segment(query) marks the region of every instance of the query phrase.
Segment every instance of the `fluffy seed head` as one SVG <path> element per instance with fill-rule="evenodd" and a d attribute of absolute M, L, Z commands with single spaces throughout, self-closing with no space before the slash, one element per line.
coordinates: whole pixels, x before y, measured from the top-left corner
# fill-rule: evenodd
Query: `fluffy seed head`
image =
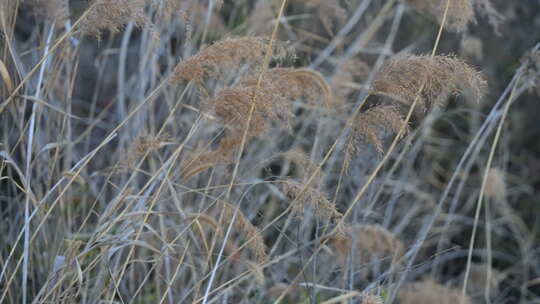
<path fill-rule="evenodd" d="M 119 32 L 125 24 L 131 21 L 135 22 L 138 27 L 148 22 L 144 14 L 144 9 L 150 0 L 94 0 L 91 4 L 91 8 L 92 10 L 82 23 L 81 28 L 84 33 L 100 38 L 101 34 L 101 30 L 107 29 L 113 32 Z"/>
<path fill-rule="evenodd" d="M 454 56 L 419 56 L 402 54 L 389 59 L 377 74 L 373 84 L 372 93 L 388 96 L 410 106 L 418 98 L 420 108 L 425 110 L 435 106 L 441 106 L 452 95 L 457 95 L 461 93 L 467 93 L 474 100 L 480 100 L 484 94 L 486 87 L 486 82 L 479 72 L 460 59 Z"/>
<path fill-rule="evenodd" d="M 216 76 L 219 72 L 220 68 L 231 67 L 241 64 L 243 62 L 255 63 L 262 62 L 268 46 L 268 40 L 257 37 L 240 37 L 238 38 L 228 38 L 215 43 L 203 49 L 193 56 L 187 58 L 182 61 L 175 67 L 171 81 L 177 83 L 183 80 L 189 81 L 193 81 L 197 83 L 202 83 L 207 76 Z M 285 50 L 278 46 L 274 53 L 275 57 L 284 56 Z"/>
<path fill-rule="evenodd" d="M 256 73 L 244 78 L 239 84 L 234 87 L 222 89 L 217 95 L 206 102 L 205 108 L 215 114 L 227 128 L 225 136 L 226 146 L 220 148 L 219 155 L 232 155 L 224 148 L 234 148 L 236 144 L 240 144 L 245 130 L 248 130 L 247 139 L 250 140 L 259 136 L 269 129 L 270 124 L 278 122 L 289 126 L 292 113 L 292 100 L 302 97 L 312 102 L 323 96 L 325 101 L 330 100 L 331 93 L 328 85 L 322 77 L 317 72 L 307 69 L 281 68 L 274 68 L 268 70 L 261 75 Z M 249 115 L 254 101 L 255 107 L 250 120 Z M 262 75 L 262 80 L 259 85 L 258 79 Z M 247 125 L 248 119 L 251 124 Z"/>
<path fill-rule="evenodd" d="M 381 131 L 391 131 L 397 134 L 405 123 L 405 122 L 398 108 L 392 105 L 384 105 L 380 106 L 375 106 L 359 114 L 355 120 L 354 120 L 352 136 L 363 139 L 375 146 L 376 150 L 381 153 L 383 152 L 383 146 L 381 134 Z M 401 135 L 404 136 L 409 129 L 406 129 L 406 132 Z"/>

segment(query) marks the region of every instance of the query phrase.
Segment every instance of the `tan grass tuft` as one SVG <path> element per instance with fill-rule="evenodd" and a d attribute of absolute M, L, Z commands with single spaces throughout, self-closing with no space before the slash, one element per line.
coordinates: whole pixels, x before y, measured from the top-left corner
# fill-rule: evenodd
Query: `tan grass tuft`
<path fill-rule="evenodd" d="M 474 9 L 471 0 L 450 0 L 445 27 L 450 30 L 458 32 L 463 31 L 466 27 L 468 23 L 474 20 Z M 447 0 L 405 0 L 406 3 L 420 12 L 428 14 L 435 18 L 440 23 L 442 23 L 443 17 L 447 4 Z"/>
<path fill-rule="evenodd" d="M 189 81 L 193 81 L 197 83 L 202 83 L 207 76 L 216 76 L 219 72 L 220 68 L 231 67 L 241 64 L 243 62 L 257 63 L 263 60 L 268 44 L 268 40 L 258 37 L 240 37 L 238 38 L 228 38 L 217 42 L 203 49 L 193 56 L 187 58 L 182 61 L 175 67 L 171 81 L 177 83 L 183 80 Z M 284 55 L 284 49 L 279 48 L 274 53 L 278 57 Z"/>
<path fill-rule="evenodd" d="M 360 150 L 359 146 L 361 140 L 366 141 L 375 146 L 376 150 L 380 153 L 384 152 L 381 132 L 388 131 L 398 133 L 405 122 L 398 108 L 392 105 L 385 105 L 381 106 L 375 106 L 363 112 L 358 114 L 352 126 L 352 131 L 350 136 L 348 145 L 353 145 L 346 148 L 346 158 L 349 159 Z M 406 132 L 401 135 L 405 136 L 407 132 Z"/>
<path fill-rule="evenodd" d="M 419 282 L 413 283 L 399 291 L 398 296 L 399 303 L 404 304 L 430 304 L 434 303 L 443 304 L 472 304 L 472 300 L 467 296 L 462 299 L 461 290 L 450 288 L 435 282 L 435 281 L 429 279 Z"/>
<path fill-rule="evenodd" d="M 335 206 L 331 201 L 326 198 L 325 194 L 315 188 L 309 186 L 303 191 L 302 191 L 305 186 L 292 181 L 288 181 L 283 184 L 283 191 L 288 197 L 295 201 L 292 209 L 292 213 L 301 217 L 307 207 L 310 207 L 318 217 L 334 220 L 342 219 L 342 214 L 338 211 L 337 211 Z"/>
<path fill-rule="evenodd" d="M 224 137 L 220 142 L 218 149 L 214 151 L 200 153 L 196 160 L 198 163 L 185 170 L 185 176 L 193 176 L 192 171 L 196 174 L 201 171 L 197 168 L 207 169 L 219 163 L 227 163 L 233 161 L 235 149 L 241 144 L 243 132 L 247 129 L 247 140 L 253 139 L 261 135 L 269 129 L 272 123 L 280 123 L 290 126 L 290 119 L 292 115 L 292 100 L 303 97 L 312 102 L 323 96 L 326 101 L 330 100 L 331 90 L 322 76 L 316 72 L 308 69 L 280 68 L 276 68 L 267 70 L 262 76 L 261 86 L 257 86 L 258 74 L 247 76 L 237 86 L 220 90 L 216 96 L 207 101 L 205 107 L 221 120 L 227 129 Z M 256 103 L 249 126 L 246 126 L 253 102 Z"/>
<path fill-rule="evenodd" d="M 264 72 L 262 76 L 262 83 L 260 89 L 265 90 L 270 90 L 274 94 L 274 98 L 281 98 L 283 104 L 289 105 L 290 101 L 303 97 L 310 103 L 316 103 L 322 97 L 327 106 L 331 103 L 332 97 L 332 89 L 321 74 L 309 68 L 273 68 Z M 255 89 L 257 85 L 259 74 L 255 74 L 247 77 L 240 83 L 240 87 L 251 88 Z"/>
<path fill-rule="evenodd" d="M 450 96 L 465 92 L 474 100 L 479 101 L 485 93 L 486 82 L 478 71 L 474 69 L 462 60 L 454 56 L 420 56 L 405 54 L 401 54 L 390 59 L 377 74 L 373 84 L 372 93 L 388 96 L 410 106 L 419 97 L 419 107 L 425 110 L 435 106 L 442 106 Z"/>
<path fill-rule="evenodd" d="M 135 22 L 138 27 L 147 23 L 147 19 L 144 14 L 144 10 L 149 1 L 150 0 L 94 0 L 91 4 L 92 10 L 82 23 L 81 28 L 84 33 L 100 38 L 101 36 L 101 30 L 107 29 L 114 33 L 120 32 L 124 25 L 131 21 Z"/>

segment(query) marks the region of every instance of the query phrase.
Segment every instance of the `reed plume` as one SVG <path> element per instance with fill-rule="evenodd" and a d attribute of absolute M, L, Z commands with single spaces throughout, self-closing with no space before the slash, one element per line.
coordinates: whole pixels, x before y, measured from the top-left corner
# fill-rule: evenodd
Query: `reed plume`
<path fill-rule="evenodd" d="M 235 87 L 221 90 L 216 97 L 209 101 L 208 105 L 214 108 L 215 115 L 221 118 L 223 123 L 241 131 L 245 129 L 248 115 L 252 102 L 256 103 L 254 115 L 251 121 L 250 132 L 252 136 L 258 135 L 268 128 L 269 123 L 277 121 L 287 122 L 291 116 L 292 100 L 304 97 L 309 101 L 314 102 L 323 96 L 326 104 L 330 103 L 331 95 L 331 89 L 321 75 L 311 69 L 274 68 L 262 73 L 260 86 L 258 83 L 259 74 L 246 77 Z"/>
<path fill-rule="evenodd" d="M 248 128 L 248 139 L 254 138 L 267 131 L 272 122 L 280 122 L 290 125 L 290 119 L 292 115 L 292 100 L 304 97 L 309 101 L 313 102 L 323 96 L 327 105 L 331 97 L 331 90 L 322 76 L 316 72 L 309 69 L 279 68 L 275 68 L 265 71 L 261 76 L 261 81 L 259 86 L 258 73 L 245 78 L 235 87 L 223 89 L 212 99 L 207 102 L 207 107 L 212 108 L 216 116 L 220 118 L 223 123 L 231 129 L 230 136 L 240 136 Z M 251 124 L 247 126 L 247 121 L 253 102 L 255 102 L 255 109 L 252 115 Z"/>
<path fill-rule="evenodd" d="M 389 131 L 396 133 L 398 133 L 400 129 L 405 123 L 399 108 L 393 105 L 377 105 L 379 106 L 374 106 L 364 112 L 358 114 L 352 125 L 352 131 L 349 137 L 348 146 L 346 150 L 346 158 L 350 159 L 359 152 L 360 143 L 363 141 L 367 142 L 373 145 L 379 153 L 383 153 L 383 138 L 384 132 Z M 406 136 L 406 132 L 401 135 Z"/>
<path fill-rule="evenodd" d="M 220 69 L 236 66 L 244 62 L 253 64 L 262 62 L 268 46 L 268 40 L 258 37 L 240 37 L 236 38 L 228 38 L 217 42 L 201 50 L 196 54 L 181 61 L 174 69 L 171 79 L 172 83 L 178 83 L 184 80 L 198 83 L 202 83 L 206 77 L 211 77 L 219 74 Z M 278 45 L 273 53 L 275 58 L 285 56 L 286 52 L 284 48 Z"/>
<path fill-rule="evenodd" d="M 144 13 L 144 9 L 150 0 L 94 0 L 90 5 L 91 11 L 81 24 L 81 28 L 83 33 L 97 37 L 99 39 L 101 36 L 101 31 L 107 29 L 114 33 L 119 32 L 128 22 L 133 21 L 137 26 L 141 26 L 147 23 L 148 21 Z"/>
<path fill-rule="evenodd" d="M 199 153 L 195 158 L 199 165 L 192 162 L 192 166 L 184 168 L 185 176 L 192 176 L 219 163 L 227 163 L 233 161 L 235 149 L 241 144 L 243 131 L 248 130 L 247 139 L 250 140 L 258 137 L 268 130 L 272 123 L 279 123 L 290 126 L 290 119 L 292 115 L 292 100 L 303 97 L 310 102 L 314 102 L 323 96 L 325 103 L 329 104 L 331 97 L 331 89 L 321 75 L 309 69 L 279 68 L 272 68 L 261 74 L 262 80 L 258 86 L 258 74 L 247 76 L 234 87 L 222 89 L 215 97 L 208 100 L 205 105 L 206 109 L 213 112 L 227 128 L 224 136 L 219 143 L 217 150 Z M 255 105 L 249 127 L 247 123 L 253 101 Z"/>
<path fill-rule="evenodd" d="M 377 74 L 373 84 L 372 93 L 388 96 L 406 105 L 410 105 L 418 98 L 418 106 L 425 111 L 434 106 L 442 106 L 449 97 L 458 95 L 465 92 L 475 101 L 480 100 L 486 91 L 486 82 L 479 72 L 460 59 L 454 56 L 421 56 L 402 54 L 389 59 Z"/>

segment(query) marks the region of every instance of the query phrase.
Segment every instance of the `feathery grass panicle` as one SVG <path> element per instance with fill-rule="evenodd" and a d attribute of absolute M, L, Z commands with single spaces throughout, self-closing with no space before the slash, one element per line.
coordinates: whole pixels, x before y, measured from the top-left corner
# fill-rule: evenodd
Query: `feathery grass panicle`
<path fill-rule="evenodd" d="M 251 139 L 256 137 L 267 131 L 271 122 L 288 122 L 290 118 L 290 103 L 277 91 L 273 87 L 269 87 L 270 84 L 264 83 L 258 90 L 256 86 L 240 86 L 222 89 L 215 97 L 208 101 L 208 105 L 213 108 L 214 114 L 221 119 L 222 123 L 230 129 L 229 136 L 239 136 L 246 127 L 248 115 L 249 115 L 252 102 L 256 101 L 256 107 L 251 120 L 247 136 Z"/>
<path fill-rule="evenodd" d="M 486 87 L 486 82 L 480 73 L 462 60 L 454 56 L 430 56 L 424 55 L 420 56 L 405 54 L 401 54 L 389 59 L 377 74 L 373 84 L 372 93 L 388 96 L 407 105 L 411 105 L 417 97 L 421 109 L 426 110 L 434 106 L 442 106 L 449 97 L 461 93 L 467 93 L 474 101 L 479 101 L 485 93 Z"/>
<path fill-rule="evenodd" d="M 467 296 L 462 299 L 461 291 L 460 290 L 444 286 L 430 279 L 410 284 L 399 291 L 398 296 L 399 303 L 406 304 L 430 304 L 434 303 L 445 304 L 473 304 L 472 300 Z"/>
<path fill-rule="evenodd" d="M 254 226 L 244 214 L 244 213 L 235 206 L 223 201 L 221 205 L 223 214 L 222 219 L 222 226 L 225 232 L 227 225 L 232 225 L 237 232 L 243 233 L 247 242 L 247 247 L 252 253 L 257 261 L 262 263 L 266 261 L 268 257 L 266 251 L 266 246 L 263 238 L 258 228 Z"/>
<path fill-rule="evenodd" d="M 228 129 L 217 151 L 206 153 L 204 158 L 208 163 L 212 163 L 212 155 L 219 156 L 221 162 L 226 161 L 226 157 L 231 156 L 235 149 L 241 141 L 244 130 L 248 129 L 247 140 L 254 139 L 267 131 L 272 123 L 280 122 L 290 127 L 290 119 L 292 115 L 292 100 L 303 97 L 313 102 L 323 96 L 327 104 L 331 98 L 331 90 L 322 76 L 316 72 L 309 69 L 275 68 L 263 72 L 261 86 L 257 85 L 259 77 L 255 74 L 244 78 L 240 83 L 233 87 L 220 90 L 216 96 L 206 101 L 205 108 L 212 111 Z M 253 101 L 256 106 L 251 118 L 250 125 L 246 126 Z"/>
<path fill-rule="evenodd" d="M 312 104 L 322 97 L 326 105 L 330 104 L 332 97 L 332 89 L 321 74 L 314 70 L 307 68 L 273 68 L 266 71 L 262 74 L 262 86 L 273 89 L 283 98 L 289 100 L 304 97 Z M 257 74 L 245 78 L 239 85 L 249 87 L 253 87 L 257 84 L 259 75 Z"/>
<path fill-rule="evenodd" d="M 353 242 L 356 246 L 355 251 L 356 255 L 354 261 L 361 263 L 366 263 L 370 261 L 374 258 L 382 259 L 383 258 L 391 258 L 393 261 L 399 259 L 404 253 L 404 245 L 395 235 L 383 227 L 378 225 L 363 225 L 359 226 L 347 226 L 343 227 L 341 232 L 330 236 L 329 243 L 340 262 L 343 264 L 347 261 L 347 258 L 351 251 Z"/>
<path fill-rule="evenodd" d="M 242 62 L 257 63 L 262 62 L 269 42 L 265 38 L 249 37 L 228 38 L 217 42 L 201 50 L 196 54 L 181 61 L 174 69 L 171 81 L 177 83 L 184 80 L 198 83 L 202 83 L 207 76 L 215 76 L 219 73 L 220 68 L 229 67 L 241 64 Z M 275 58 L 285 56 L 285 49 L 278 45 L 273 53 Z"/>
<path fill-rule="evenodd" d="M 291 101 L 304 97 L 309 104 L 314 104 L 322 97 L 324 103 L 329 109 L 332 102 L 332 89 L 321 74 L 309 68 L 273 68 L 263 72 L 261 85 L 257 87 L 259 75 L 255 74 L 247 77 L 242 80 L 238 86 L 239 87 L 258 89 L 267 92 L 268 96 L 272 95 L 272 98 L 276 101 L 272 101 L 264 108 L 272 108 L 268 106 L 275 102 L 279 107 L 275 108 L 275 114 L 282 113 L 276 116 L 284 116 L 286 110 L 291 110 Z M 290 115 L 285 116 L 290 117 Z"/>
<path fill-rule="evenodd" d="M 445 27 L 447 29 L 458 32 L 463 31 L 466 27 L 468 23 L 474 20 L 474 9 L 471 0 L 450 0 L 449 5 Z M 442 22 L 448 0 L 405 0 L 406 3 L 420 12 L 429 14 L 440 23 Z"/>
<path fill-rule="evenodd" d="M 377 105 L 379 106 L 374 106 L 364 112 L 358 114 L 352 125 L 351 140 L 354 145 L 358 146 L 359 139 L 363 139 L 373 145 L 379 153 L 383 153 L 383 144 L 381 131 L 391 131 L 397 134 L 405 122 L 399 110 L 399 108 L 393 105 Z M 357 152 L 359 149 L 358 147 L 353 150 Z M 401 135 L 405 136 L 407 132 L 406 132 Z"/>
<path fill-rule="evenodd" d="M 114 33 L 120 32 L 124 25 L 131 21 L 135 22 L 136 25 L 141 26 L 148 22 L 144 12 L 146 6 L 150 0 L 94 0 L 91 4 L 92 10 L 82 23 L 81 26 L 83 33 L 91 35 L 100 38 L 102 30 L 107 29 Z"/>
<path fill-rule="evenodd" d="M 341 219 L 342 215 L 331 201 L 327 199 L 324 193 L 317 189 L 309 185 L 303 192 L 304 185 L 291 181 L 286 181 L 283 185 L 283 192 L 292 200 L 294 200 L 294 204 L 291 212 L 301 218 L 306 208 L 310 207 L 318 217 L 334 220 Z"/>

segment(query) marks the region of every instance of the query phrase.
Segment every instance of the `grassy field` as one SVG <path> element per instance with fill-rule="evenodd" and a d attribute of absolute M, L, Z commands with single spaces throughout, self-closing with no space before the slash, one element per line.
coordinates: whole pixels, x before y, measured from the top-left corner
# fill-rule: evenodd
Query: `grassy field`
<path fill-rule="evenodd" d="M 405 304 L 540 303 L 540 128 L 537 122 L 540 111 L 540 1 L 534 0 L 72 0 L 0 0 L 0 303 L 320 303 Z"/>

